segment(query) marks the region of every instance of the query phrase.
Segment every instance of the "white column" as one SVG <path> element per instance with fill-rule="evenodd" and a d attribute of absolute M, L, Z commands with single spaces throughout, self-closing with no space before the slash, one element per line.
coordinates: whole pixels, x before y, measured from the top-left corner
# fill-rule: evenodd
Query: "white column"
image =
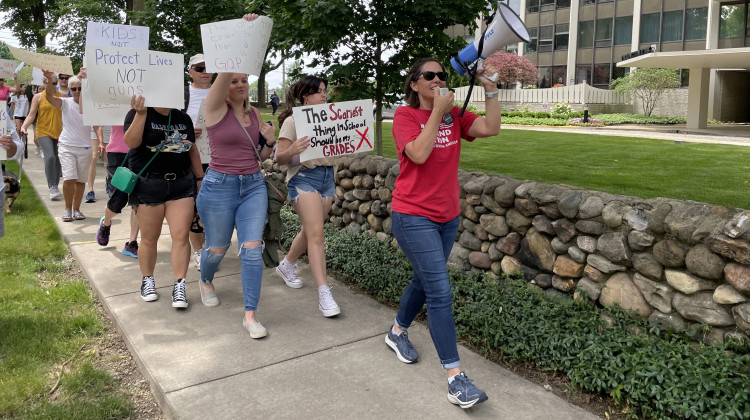
<path fill-rule="evenodd" d="M 633 9 L 632 31 L 631 36 L 631 51 L 639 51 L 640 39 L 641 15 L 642 0 L 634 0 Z"/>
<path fill-rule="evenodd" d="M 708 6 L 707 22 L 706 45 L 706 49 L 717 49 L 719 36 L 720 16 L 721 6 L 719 0 L 710 0 Z M 707 114 L 713 119 L 718 119 L 718 111 L 720 107 L 717 102 L 720 95 L 717 95 L 718 86 L 717 77 L 717 69 L 710 70 L 709 95 Z M 692 84 L 692 74 L 690 80 Z"/>
<path fill-rule="evenodd" d="M 688 106 L 687 119 L 686 127 L 690 129 L 699 129 L 707 127 L 707 122 L 709 99 L 709 85 L 711 69 L 705 68 L 691 68 L 689 75 Z"/>
<path fill-rule="evenodd" d="M 524 24 L 525 26 L 526 4 L 526 0 L 521 0 L 520 5 L 519 17 Z M 520 56 L 524 56 L 524 45 L 523 41 L 518 43 L 517 54 Z"/>
<path fill-rule="evenodd" d="M 575 85 L 575 81 L 576 57 L 579 20 L 578 13 L 580 5 L 580 0 L 571 0 L 569 23 L 569 34 L 566 75 L 566 85 L 570 86 Z"/>

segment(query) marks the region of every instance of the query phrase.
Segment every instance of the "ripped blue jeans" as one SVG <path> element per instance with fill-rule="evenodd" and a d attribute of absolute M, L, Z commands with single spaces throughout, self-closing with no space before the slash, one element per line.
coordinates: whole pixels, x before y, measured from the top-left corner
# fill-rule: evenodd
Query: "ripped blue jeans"
<path fill-rule="evenodd" d="M 206 242 L 201 258 L 201 282 L 211 283 L 218 267 L 226 252 L 215 254 L 208 249 L 226 249 L 231 243 L 232 235 L 235 228 L 237 232 L 244 303 L 245 311 L 257 310 L 260 295 L 263 266 L 262 253 L 263 247 L 262 236 L 267 213 L 267 191 L 260 171 L 247 175 L 229 175 L 207 169 L 196 202 L 199 215 L 203 223 Z M 252 247 L 243 247 L 244 243 L 258 241 L 260 245 Z"/>

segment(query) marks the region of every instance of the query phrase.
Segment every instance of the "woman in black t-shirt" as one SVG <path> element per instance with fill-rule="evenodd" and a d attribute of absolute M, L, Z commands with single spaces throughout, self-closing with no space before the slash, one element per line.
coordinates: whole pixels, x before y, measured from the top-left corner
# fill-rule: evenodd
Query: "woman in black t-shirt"
<path fill-rule="evenodd" d="M 129 160 L 129 168 L 137 174 L 145 167 L 130 198 L 131 203 L 138 205 L 137 217 L 142 236 L 138 256 L 140 268 L 142 273 L 141 298 L 148 302 L 158 299 L 153 275 L 157 257 L 157 244 L 165 217 L 168 224 L 172 241 L 171 260 L 175 278 L 172 300 L 172 307 L 185 309 L 188 305 L 185 284 L 190 255 L 188 234 L 193 215 L 196 187 L 196 181 L 202 180 L 203 171 L 198 150 L 194 145 L 195 140 L 192 121 L 187 114 L 177 109 L 145 107 L 142 95 L 131 99 L 131 109 L 125 118 L 124 127 L 124 141 L 132 149 Z"/>

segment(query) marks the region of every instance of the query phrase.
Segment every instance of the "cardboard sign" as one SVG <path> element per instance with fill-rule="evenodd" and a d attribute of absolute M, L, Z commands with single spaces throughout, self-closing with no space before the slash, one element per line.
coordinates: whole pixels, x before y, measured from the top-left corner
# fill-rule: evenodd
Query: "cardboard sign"
<path fill-rule="evenodd" d="M 7 113 L 6 107 L 2 106 L 0 109 L 0 136 L 9 135 L 16 130 L 11 128 L 13 123 L 10 119 Z M 0 146 L 0 160 L 7 160 L 8 158 L 6 149 Z"/>
<path fill-rule="evenodd" d="M 16 67 L 16 63 L 11 60 L 0 59 L 0 78 L 7 79 L 13 79 L 13 75 L 14 75 Z M 11 85 L 7 82 L 6 80 L 6 85 Z"/>
<path fill-rule="evenodd" d="M 111 104 L 130 104 L 132 96 L 144 95 L 146 107 L 158 107 L 182 109 L 184 105 L 183 69 L 184 63 L 183 55 L 165 52 L 116 47 L 106 47 L 88 46 L 86 50 L 90 95 L 93 101 Z"/>
<path fill-rule="evenodd" d="M 293 114 L 297 137 L 309 136 L 310 144 L 308 148 L 300 154 L 300 162 L 318 158 L 332 157 L 355 153 L 372 151 L 374 143 L 374 121 L 372 111 L 372 100 L 358 100 L 309 106 L 294 107 Z"/>
<path fill-rule="evenodd" d="M 149 28 L 142 26 L 124 25 L 99 22 L 87 22 L 86 42 L 86 46 L 99 46 L 122 47 L 144 50 L 148 50 L 149 46 Z"/>
<path fill-rule="evenodd" d="M 66 56 L 62 56 L 38 53 L 16 48 L 6 44 L 13 56 L 29 65 L 45 70 L 49 70 L 55 73 L 73 75 L 73 69 L 71 63 L 70 58 Z"/>
<path fill-rule="evenodd" d="M 271 32 L 273 21 L 264 15 L 252 21 L 247 21 L 243 19 L 237 19 L 210 23 L 201 25 L 201 31 L 203 50 L 206 61 L 207 72 L 221 73 L 225 72 L 249 74 L 259 76 L 261 71 Z"/>
<path fill-rule="evenodd" d="M 31 79 L 30 84 L 38 86 L 42 85 L 44 76 L 42 70 L 36 67 L 32 67 L 32 75 Z"/>
<path fill-rule="evenodd" d="M 149 27 L 112 24 L 97 22 L 87 22 L 86 46 L 100 46 L 127 47 L 142 50 L 148 50 L 149 40 Z M 130 109 L 130 103 L 122 104 L 98 101 L 94 101 L 90 91 L 90 83 L 88 79 L 84 79 L 82 83 L 83 120 L 85 125 L 122 125 L 125 117 Z M 88 60 L 84 56 L 84 67 L 87 67 Z"/>
<path fill-rule="evenodd" d="M 210 161 L 210 151 L 208 135 L 206 125 L 206 121 L 205 98 L 201 103 L 197 117 L 196 116 L 195 127 L 201 128 L 202 130 L 201 136 L 197 138 L 195 144 L 198 148 L 200 154 L 201 164 L 208 164 Z"/>

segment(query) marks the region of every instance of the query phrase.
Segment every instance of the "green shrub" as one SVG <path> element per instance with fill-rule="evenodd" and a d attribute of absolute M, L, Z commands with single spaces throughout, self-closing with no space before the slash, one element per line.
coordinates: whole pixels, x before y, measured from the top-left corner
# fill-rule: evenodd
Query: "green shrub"
<path fill-rule="evenodd" d="M 646 418 L 750 418 L 750 354 L 728 354 L 728 349 L 697 344 L 688 335 L 664 332 L 616 308 L 598 308 L 590 301 L 553 301 L 518 277 L 497 278 L 474 272 L 451 273 L 456 328 L 459 339 L 467 341 L 484 354 L 492 353 L 514 363 L 532 363 L 543 371 L 565 373 L 581 390 L 610 396 L 619 404 L 633 409 Z M 341 279 L 355 284 L 381 302 L 396 304 L 412 273 L 410 264 L 398 248 L 369 236 L 327 226 L 326 231 L 326 256 L 329 269 Z M 298 218 L 285 208 L 281 214 L 287 228 L 281 241 L 288 247 L 300 227 Z M 748 353 L 750 345 L 744 343 L 733 348 Z"/>
<path fill-rule="evenodd" d="M 575 118 L 579 118 L 584 116 L 584 112 L 582 111 L 574 111 L 569 113 L 568 113 L 566 117 L 569 119 Z"/>
<path fill-rule="evenodd" d="M 567 103 L 562 102 L 564 103 L 557 103 L 553 105 L 551 110 L 553 114 L 568 114 L 573 111 L 571 106 Z"/>
<path fill-rule="evenodd" d="M 512 116 L 507 116 L 509 117 L 502 118 L 502 123 L 509 124 L 526 125 L 549 126 L 563 126 L 567 125 L 567 119 L 550 118 L 546 118 L 524 117 L 520 116 L 516 117 Z"/>
<path fill-rule="evenodd" d="M 540 112 L 536 112 L 534 116 L 536 118 L 551 118 L 552 115 L 548 112 L 542 111 Z"/>
<path fill-rule="evenodd" d="M 519 111 L 511 111 L 506 115 L 509 117 L 523 117 L 523 112 Z"/>
<path fill-rule="evenodd" d="M 680 117 L 647 117 L 641 114 L 625 114 L 622 113 L 618 114 L 602 114 L 596 115 L 596 118 L 603 121 L 606 125 L 629 124 L 663 124 L 667 125 L 672 124 L 684 124 L 687 119 Z"/>

